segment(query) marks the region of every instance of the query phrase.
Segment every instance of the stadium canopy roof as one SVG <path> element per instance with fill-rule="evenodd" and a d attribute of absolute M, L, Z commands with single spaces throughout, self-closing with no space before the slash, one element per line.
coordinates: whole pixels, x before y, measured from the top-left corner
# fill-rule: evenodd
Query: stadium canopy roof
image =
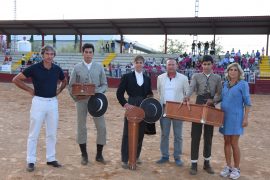
<path fill-rule="evenodd" d="M 114 35 L 118 34 L 131 35 L 160 35 L 164 34 L 173 35 L 185 35 L 198 34 L 202 35 L 219 34 L 225 35 L 234 34 L 270 34 L 270 16 L 237 16 L 233 17 L 190 17 L 168 18 L 148 18 L 116 19 L 91 19 L 57 20 L 0 20 L 0 34 L 13 35 L 30 35 L 35 34 L 54 35 L 70 35 L 74 34 L 91 35 L 108 35 L 106 34 Z"/>

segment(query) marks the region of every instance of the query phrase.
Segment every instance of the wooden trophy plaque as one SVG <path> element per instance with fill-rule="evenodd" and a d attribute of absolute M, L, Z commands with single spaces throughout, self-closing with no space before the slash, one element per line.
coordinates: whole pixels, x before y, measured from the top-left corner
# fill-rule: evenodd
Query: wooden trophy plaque
<path fill-rule="evenodd" d="M 88 96 L 95 95 L 95 84 L 85 83 L 76 83 L 72 84 L 72 95 L 77 96 Z"/>
<path fill-rule="evenodd" d="M 137 153 L 138 139 L 139 123 L 144 119 L 145 115 L 145 114 L 142 108 L 136 107 L 127 110 L 125 114 L 126 118 L 127 116 L 128 124 L 128 145 L 129 159 L 128 166 L 129 164 L 129 169 L 133 170 L 137 170 L 136 169 Z"/>
<path fill-rule="evenodd" d="M 178 102 L 167 101 L 166 103 L 165 112 L 166 112 L 164 116 L 170 118 L 175 119 L 192 122 L 206 124 L 216 126 L 218 127 L 223 126 L 224 117 L 224 113 L 222 110 L 212 107 L 205 105 L 180 103 Z"/>

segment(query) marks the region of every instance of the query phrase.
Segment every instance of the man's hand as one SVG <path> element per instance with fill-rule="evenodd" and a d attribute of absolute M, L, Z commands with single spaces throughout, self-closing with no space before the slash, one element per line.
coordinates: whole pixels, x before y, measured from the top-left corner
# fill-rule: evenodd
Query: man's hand
<path fill-rule="evenodd" d="M 35 89 L 30 88 L 28 91 L 31 96 L 34 96 L 35 95 L 34 90 Z"/>
<path fill-rule="evenodd" d="M 89 98 L 90 96 L 79 95 L 75 97 L 77 98 L 75 99 L 79 100 L 83 100 Z"/>
<path fill-rule="evenodd" d="M 214 106 L 214 102 L 213 99 L 208 99 L 206 103 L 206 105 L 210 106 Z"/>
<path fill-rule="evenodd" d="M 185 97 L 183 100 L 183 102 L 189 102 L 190 100 L 190 98 L 189 97 Z"/>
<path fill-rule="evenodd" d="M 124 107 L 126 110 L 131 109 L 132 109 L 136 106 L 131 105 L 127 103 L 124 105 Z"/>

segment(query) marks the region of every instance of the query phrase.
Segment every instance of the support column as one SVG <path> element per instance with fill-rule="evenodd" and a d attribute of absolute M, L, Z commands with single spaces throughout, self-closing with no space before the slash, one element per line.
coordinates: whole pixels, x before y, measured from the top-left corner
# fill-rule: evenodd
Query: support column
<path fill-rule="evenodd" d="M 44 39 L 45 34 L 44 36 L 44 33 L 42 33 L 42 48 L 45 44 Z"/>
<path fill-rule="evenodd" d="M 216 41 L 215 43 L 216 39 L 216 34 L 214 34 L 214 41 L 213 39 L 214 46 L 213 51 L 214 49 L 214 55 L 216 55 L 216 46 L 215 48 L 216 44 Z"/>
<path fill-rule="evenodd" d="M 269 46 L 269 33 L 267 34 L 267 38 L 266 51 L 266 56 L 268 56 Z"/>
<path fill-rule="evenodd" d="M 121 34 L 120 37 L 121 37 L 120 42 L 120 53 L 124 53 L 122 52 L 123 40 L 123 34 Z"/>
<path fill-rule="evenodd" d="M 167 34 L 165 34 L 165 42 L 164 46 L 165 48 L 164 53 L 167 54 Z"/>
<path fill-rule="evenodd" d="M 80 39 L 79 52 L 82 52 L 82 34 L 80 34 Z"/>
<path fill-rule="evenodd" d="M 6 41 L 7 45 L 7 49 L 10 49 L 11 47 L 11 35 L 9 34 L 8 33 Z"/>

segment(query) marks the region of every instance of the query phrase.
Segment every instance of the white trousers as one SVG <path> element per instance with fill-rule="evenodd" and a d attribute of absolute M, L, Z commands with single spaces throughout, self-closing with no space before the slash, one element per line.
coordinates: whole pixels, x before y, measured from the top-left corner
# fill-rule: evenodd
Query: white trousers
<path fill-rule="evenodd" d="M 28 140 L 27 145 L 27 163 L 35 163 L 36 161 L 36 149 L 40 130 L 44 121 L 45 121 L 46 129 L 46 156 L 47 162 L 55 161 L 56 160 L 55 156 L 56 152 L 55 150 L 57 130 L 58 124 L 58 101 L 56 97 L 50 98 L 46 98 L 35 96 L 34 96 L 32 100 L 32 104 L 30 112 L 30 123 Z"/>

